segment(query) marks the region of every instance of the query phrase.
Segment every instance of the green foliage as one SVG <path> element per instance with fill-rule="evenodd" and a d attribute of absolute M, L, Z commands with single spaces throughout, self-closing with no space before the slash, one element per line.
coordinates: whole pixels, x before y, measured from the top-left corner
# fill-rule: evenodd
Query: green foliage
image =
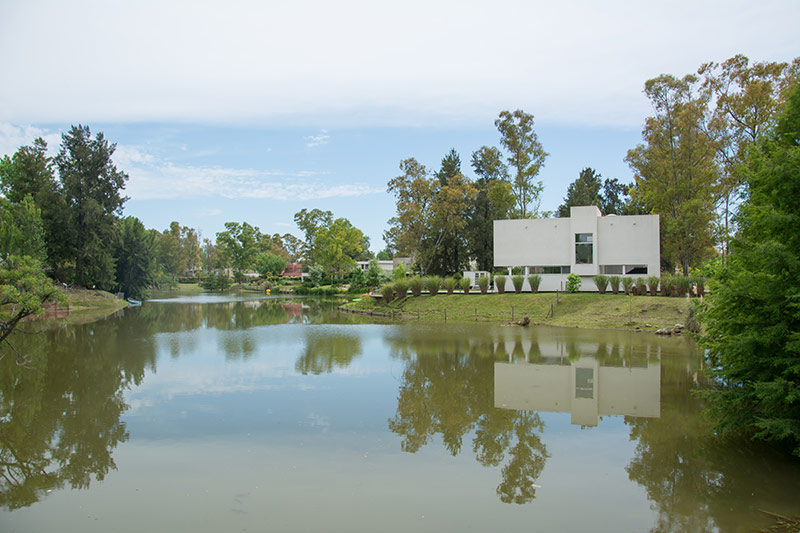
<path fill-rule="evenodd" d="M 526 278 L 522 275 L 515 275 L 513 276 L 512 277 L 512 283 L 514 287 L 516 293 L 520 293 L 523 287 L 524 282 Z"/>
<path fill-rule="evenodd" d="M 633 210 L 628 192 L 630 186 L 621 184 L 617 179 L 611 179 L 601 180 L 602 176 L 593 169 L 587 167 L 580 171 L 578 178 L 569 185 L 564 202 L 558 209 L 556 213 L 558 217 L 570 217 L 570 207 L 581 206 L 597 206 L 604 215 L 615 214 L 632 214 Z"/>
<path fill-rule="evenodd" d="M 395 289 L 394 284 L 390 283 L 383 284 L 380 289 L 380 292 L 383 297 L 383 303 L 387 304 L 391 302 L 393 298 L 395 293 Z"/>
<path fill-rule="evenodd" d="M 323 283 L 325 279 L 325 271 L 323 267 L 316 265 L 310 267 L 308 273 L 310 282 L 317 286 Z M 378 285 L 377 283 L 368 285 L 372 286 Z"/>
<path fill-rule="evenodd" d="M 507 278 L 505 275 L 496 275 L 494 279 L 495 285 L 498 293 L 503 294 L 505 291 L 506 282 Z"/>
<path fill-rule="evenodd" d="M 635 280 L 636 295 L 645 295 L 647 291 L 647 283 L 644 277 L 636 277 Z"/>
<path fill-rule="evenodd" d="M 26 256 L 13 256 L 0 260 L 0 343 L 6 340 L 23 318 L 41 311 L 43 303 L 49 300 L 59 301 L 63 299 L 60 293 L 51 280 L 44 274 L 39 263 L 36 259 Z"/>
<path fill-rule="evenodd" d="M 549 154 L 545 152 L 533 129 L 535 116 L 516 109 L 514 112 L 502 111 L 494 123 L 501 135 L 500 144 L 509 152 L 508 164 L 516 170 L 512 180 L 512 189 L 515 197 L 516 209 L 516 215 L 520 218 L 531 218 L 537 216 L 540 200 L 540 196 L 543 186 L 541 181 L 534 181 Z"/>
<path fill-rule="evenodd" d="M 337 218 L 328 224 L 317 229 L 314 244 L 314 259 L 317 264 L 323 266 L 327 272 L 339 279 L 356 264 L 356 258 L 361 256 L 364 251 L 365 237 L 361 231 L 353 226 L 347 218 Z"/>
<path fill-rule="evenodd" d="M 470 282 L 469 278 L 462 278 L 459 283 L 459 285 L 464 294 L 469 294 L 471 286 L 471 282 Z"/>
<path fill-rule="evenodd" d="M 730 259 L 711 283 L 712 293 L 701 316 L 707 335 L 702 339 L 712 363 L 712 375 L 721 385 L 706 395 L 710 403 L 710 413 L 716 418 L 720 431 L 749 434 L 758 439 L 777 441 L 789 447 L 800 457 L 800 345 L 799 341 L 800 319 L 800 228 L 800 85 L 795 85 L 789 96 L 786 109 L 772 137 L 751 153 L 748 169 L 749 198 L 741 207 L 738 219 L 739 231 L 731 244 Z"/>
<path fill-rule="evenodd" d="M 402 299 L 406 297 L 408 293 L 408 282 L 404 279 L 400 280 L 394 282 L 394 286 L 395 294 L 397 299 Z"/>
<path fill-rule="evenodd" d="M 231 285 L 231 279 L 225 274 L 220 272 L 220 273 L 209 275 L 200 285 L 203 289 L 211 291 L 219 290 L 221 291 L 229 289 Z"/>
<path fill-rule="evenodd" d="M 384 250 L 380 250 L 375 256 L 377 260 L 391 260 L 392 256 L 389 250 L 385 249 Z"/>
<path fill-rule="evenodd" d="M 263 278 L 276 277 L 280 276 L 286 268 L 287 262 L 285 258 L 271 253 L 261 253 L 255 257 L 254 263 L 255 269 Z"/>
<path fill-rule="evenodd" d="M 626 276 L 625 276 L 621 278 L 621 283 L 624 290 L 625 294 L 630 294 L 634 284 L 634 279 L 630 277 Z"/>
<path fill-rule="evenodd" d="M 366 274 L 366 284 L 371 287 L 376 287 L 389 280 L 389 277 L 386 273 L 380 266 L 377 260 L 373 258 L 369 261 L 369 265 Z"/>
<path fill-rule="evenodd" d="M 488 276 L 483 276 L 479 278 L 478 277 L 477 284 L 482 294 L 486 294 L 488 290 L 490 280 Z M 537 285 L 537 291 L 538 289 L 538 283 Z"/>
<path fill-rule="evenodd" d="M 646 282 L 651 296 L 656 296 L 658 293 L 658 291 L 660 280 L 659 276 L 653 275 L 652 276 L 648 276 Z"/>
<path fill-rule="evenodd" d="M 69 224 L 73 239 L 71 245 L 71 258 L 74 262 L 74 274 L 76 283 L 83 286 L 96 286 L 107 289 L 113 286 L 115 271 L 112 247 L 114 241 L 116 221 L 127 198 L 120 195 L 128 175 L 117 169 L 111 159 L 117 145 L 108 142 L 100 132 L 92 139 L 88 126 L 74 126 L 62 136 L 61 148 L 55 160 L 66 204 L 69 208 Z"/>
<path fill-rule="evenodd" d="M 571 293 L 577 292 L 580 288 L 582 281 L 580 276 L 572 271 L 567 277 L 566 290 Z"/>
<path fill-rule="evenodd" d="M 673 296 L 677 295 L 676 288 L 677 282 L 676 277 L 668 272 L 661 272 L 661 290 L 662 296 Z"/>
<path fill-rule="evenodd" d="M 147 231 L 141 221 L 134 217 L 126 217 L 118 222 L 118 235 L 117 244 L 114 254 L 116 265 L 116 273 L 117 289 L 126 296 L 141 300 L 146 297 L 148 288 L 156 281 L 156 251 L 152 233 Z"/>
<path fill-rule="evenodd" d="M 333 215 L 331 211 L 322 211 L 318 209 L 313 209 L 309 211 L 305 208 L 294 215 L 294 220 L 297 226 L 305 235 L 305 242 L 302 246 L 302 252 L 307 263 L 312 265 L 315 264 L 317 247 L 316 237 L 320 229 L 329 225 L 333 222 Z"/>
<path fill-rule="evenodd" d="M 448 294 L 452 294 L 458 285 L 461 279 L 454 277 L 447 277 L 443 279 L 442 287 L 446 290 Z"/>
<path fill-rule="evenodd" d="M 392 273 L 392 277 L 393 281 L 407 280 L 407 273 L 406 269 L 405 264 L 401 262 L 393 269 Z"/>
<path fill-rule="evenodd" d="M 409 288 L 412 292 L 413 296 L 420 296 L 423 288 L 423 281 L 421 277 L 416 275 L 408 279 Z"/>
<path fill-rule="evenodd" d="M 430 276 L 425 279 L 425 287 L 428 291 L 431 296 L 437 295 L 441 287 L 442 281 L 441 277 L 435 276 Z"/>
<path fill-rule="evenodd" d="M 230 265 L 234 270 L 237 282 L 241 283 L 245 281 L 244 272 L 253 268 L 256 255 L 259 253 L 259 242 L 262 236 L 258 227 L 254 227 L 246 222 L 240 224 L 236 222 L 225 222 L 226 230 L 216 234 L 217 245 L 225 250 L 225 255 L 230 258 Z"/>
<path fill-rule="evenodd" d="M 689 279 L 690 283 L 690 287 L 693 287 L 695 292 L 696 296 L 704 296 L 705 293 L 706 279 L 704 275 L 700 272 L 696 271 L 691 273 Z"/>
<path fill-rule="evenodd" d="M 609 281 L 608 277 L 604 275 L 596 275 L 592 277 L 599 293 L 604 294 L 607 289 Z"/>
<path fill-rule="evenodd" d="M 493 267 L 494 220 L 509 218 L 515 202 L 511 184 L 508 180 L 508 169 L 503 160 L 503 156 L 498 148 L 483 146 L 472 154 L 471 164 L 477 176 L 474 184 L 477 191 L 475 199 L 468 214 L 469 222 L 468 230 L 469 247 L 471 254 L 477 263 L 479 270 L 489 270 Z"/>
<path fill-rule="evenodd" d="M 690 281 L 689 277 L 685 276 L 678 276 L 674 279 L 675 287 L 675 296 L 686 296 L 689 291 L 690 287 Z"/>
<path fill-rule="evenodd" d="M 350 282 L 351 286 L 358 287 L 366 287 L 366 277 L 365 273 L 361 268 L 357 266 L 351 271 L 350 278 Z"/>
<path fill-rule="evenodd" d="M 616 275 L 611 275 L 613 276 L 609 276 L 609 284 L 613 294 L 618 294 L 620 287 L 621 277 Z"/>
<path fill-rule="evenodd" d="M 43 262 L 46 258 L 46 247 L 44 239 L 44 232 L 41 215 L 41 210 L 36 207 L 32 195 L 27 194 L 19 204 L 13 204 L 0 197 L 0 259 L 7 259 L 10 255 L 27 256 Z"/>

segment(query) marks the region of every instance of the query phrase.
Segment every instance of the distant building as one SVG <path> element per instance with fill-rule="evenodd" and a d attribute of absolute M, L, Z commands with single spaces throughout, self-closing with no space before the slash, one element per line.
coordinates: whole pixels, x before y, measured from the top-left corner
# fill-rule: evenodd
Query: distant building
<path fill-rule="evenodd" d="M 642 277 L 652 275 L 658 276 L 660 271 L 660 235 L 658 215 L 603 216 L 596 206 L 570 207 L 570 218 L 503 220 L 494 220 L 494 266 L 509 268 L 506 290 L 514 290 L 510 275 L 514 267 L 519 267 L 524 275 L 539 274 L 542 278 L 539 291 L 564 290 L 567 276 L 571 272 L 582 276 L 581 291 L 596 291 L 592 277 L 597 274 Z M 530 290 L 527 280 L 523 287 L 524 292 Z"/>
<path fill-rule="evenodd" d="M 285 268 L 281 275 L 285 277 L 302 277 L 302 264 L 298 263 L 288 263 Z"/>
<path fill-rule="evenodd" d="M 389 274 L 391 274 L 394 267 L 394 264 L 392 260 L 377 260 L 378 264 L 383 271 Z M 370 261 L 357 261 L 356 263 L 358 268 L 365 272 L 369 269 Z"/>

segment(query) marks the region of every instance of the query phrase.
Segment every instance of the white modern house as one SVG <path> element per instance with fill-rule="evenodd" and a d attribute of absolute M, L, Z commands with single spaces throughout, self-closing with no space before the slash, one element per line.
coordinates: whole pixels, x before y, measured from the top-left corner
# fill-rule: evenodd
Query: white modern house
<path fill-rule="evenodd" d="M 524 275 L 537 274 L 541 275 L 540 291 L 565 290 L 567 274 L 576 273 L 582 277 L 581 291 L 597 291 L 592 277 L 598 274 L 637 277 L 658 276 L 660 271 L 660 235 L 658 215 L 604 216 L 596 206 L 570 207 L 570 218 L 499 220 L 494 221 L 494 266 L 508 268 L 509 278 L 506 282 L 506 291 L 513 291 L 513 285 L 510 278 L 513 267 L 520 267 Z M 530 287 L 526 281 L 522 290 L 529 291 Z"/>

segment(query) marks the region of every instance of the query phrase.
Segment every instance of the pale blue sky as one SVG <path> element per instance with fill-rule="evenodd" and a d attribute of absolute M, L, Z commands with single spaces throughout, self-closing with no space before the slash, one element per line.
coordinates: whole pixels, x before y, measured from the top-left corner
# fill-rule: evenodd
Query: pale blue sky
<path fill-rule="evenodd" d="M 589 165 L 606 177 L 632 180 L 623 156 L 637 143 L 650 106 L 641 91 L 644 81 L 661 73 L 687 74 L 709 60 L 721 61 L 742 52 L 754 60 L 788 60 L 800 54 L 800 40 L 795 23 L 800 17 L 800 2 L 674 2 L 649 6 L 639 2 L 492 2 L 409 2 L 393 5 L 374 2 L 138 2 L 104 1 L 49 2 L 4 0 L 0 7 L 0 154 L 9 153 L 41 134 L 56 150 L 61 133 L 71 124 L 84 123 L 119 145 L 115 162 L 130 175 L 124 214 L 137 216 L 149 227 L 164 230 L 173 219 L 213 237 L 226 221 L 246 221 L 269 233 L 295 232 L 292 215 L 303 207 L 328 209 L 348 219 L 370 236 L 374 252 L 384 247 L 381 235 L 395 207 L 385 188 L 403 158 L 414 157 L 434 170 L 451 146 L 459 152 L 468 176 L 470 154 L 480 146 L 499 144 L 493 122 L 500 110 L 520 108 L 536 116 L 536 131 L 549 156 L 539 178 L 545 183 L 541 209 L 555 210 L 580 170 Z"/>

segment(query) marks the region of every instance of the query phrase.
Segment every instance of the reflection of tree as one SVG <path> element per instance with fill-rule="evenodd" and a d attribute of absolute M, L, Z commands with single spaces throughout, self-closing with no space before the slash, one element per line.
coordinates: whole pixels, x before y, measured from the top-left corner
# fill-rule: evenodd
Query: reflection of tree
<path fill-rule="evenodd" d="M 331 372 L 336 368 L 347 368 L 354 358 L 360 355 L 362 351 L 361 340 L 360 336 L 347 334 L 340 332 L 334 333 L 327 330 L 323 332 L 313 332 L 307 336 L 305 352 L 298 359 L 295 365 L 296 370 L 305 375 L 310 373 L 317 375 Z"/>
<path fill-rule="evenodd" d="M 23 349 L 33 360 L 31 367 L 19 368 L 11 357 L 0 359 L 0 505 L 12 510 L 33 504 L 47 491 L 67 485 L 74 488 L 87 488 L 93 477 L 101 481 L 109 471 L 116 468 L 112 455 L 113 449 L 129 437 L 120 417 L 127 407 L 123 400 L 124 389 L 143 380 L 146 367 L 154 368 L 154 351 L 151 343 L 140 341 L 130 323 L 115 318 L 87 325 L 47 331 L 19 338 L 17 349 Z"/>
<path fill-rule="evenodd" d="M 800 465 L 787 458 L 776 457 L 775 452 L 748 441 L 722 440 L 708 433 L 709 425 L 700 412 L 702 407 L 699 397 L 691 391 L 707 385 L 698 371 L 699 353 L 693 365 L 686 365 L 685 359 L 662 358 L 661 418 L 638 418 L 626 417 L 625 421 L 630 427 L 630 438 L 637 441 L 636 454 L 626 468 L 629 478 L 643 486 L 658 515 L 653 531 L 665 532 L 708 531 L 716 530 L 729 531 L 744 529 L 743 523 L 760 514 L 758 509 L 766 509 L 783 514 L 796 514 L 796 499 L 800 491 Z"/>
<path fill-rule="evenodd" d="M 406 362 L 399 391 L 397 412 L 394 418 L 389 420 L 389 429 L 404 438 L 401 443 L 402 450 L 414 453 L 428 443 L 437 434 L 441 436 L 445 448 L 454 456 L 460 453 L 464 436 L 474 430 L 473 450 L 479 463 L 485 466 L 497 466 L 508 456 L 508 461 L 502 469 L 502 480 L 496 491 L 503 502 L 520 504 L 532 501 L 535 496 L 534 482 L 542 472 L 548 453 L 540 437 L 544 425 L 537 413 L 495 409 L 493 397 L 495 343 L 490 340 L 478 343 L 459 338 L 458 334 L 449 337 L 443 330 L 438 333 L 438 342 L 431 342 L 431 336 L 420 335 L 417 351 L 413 346 L 415 337 L 412 331 L 403 339 L 396 339 L 395 353 L 403 354 Z"/>

